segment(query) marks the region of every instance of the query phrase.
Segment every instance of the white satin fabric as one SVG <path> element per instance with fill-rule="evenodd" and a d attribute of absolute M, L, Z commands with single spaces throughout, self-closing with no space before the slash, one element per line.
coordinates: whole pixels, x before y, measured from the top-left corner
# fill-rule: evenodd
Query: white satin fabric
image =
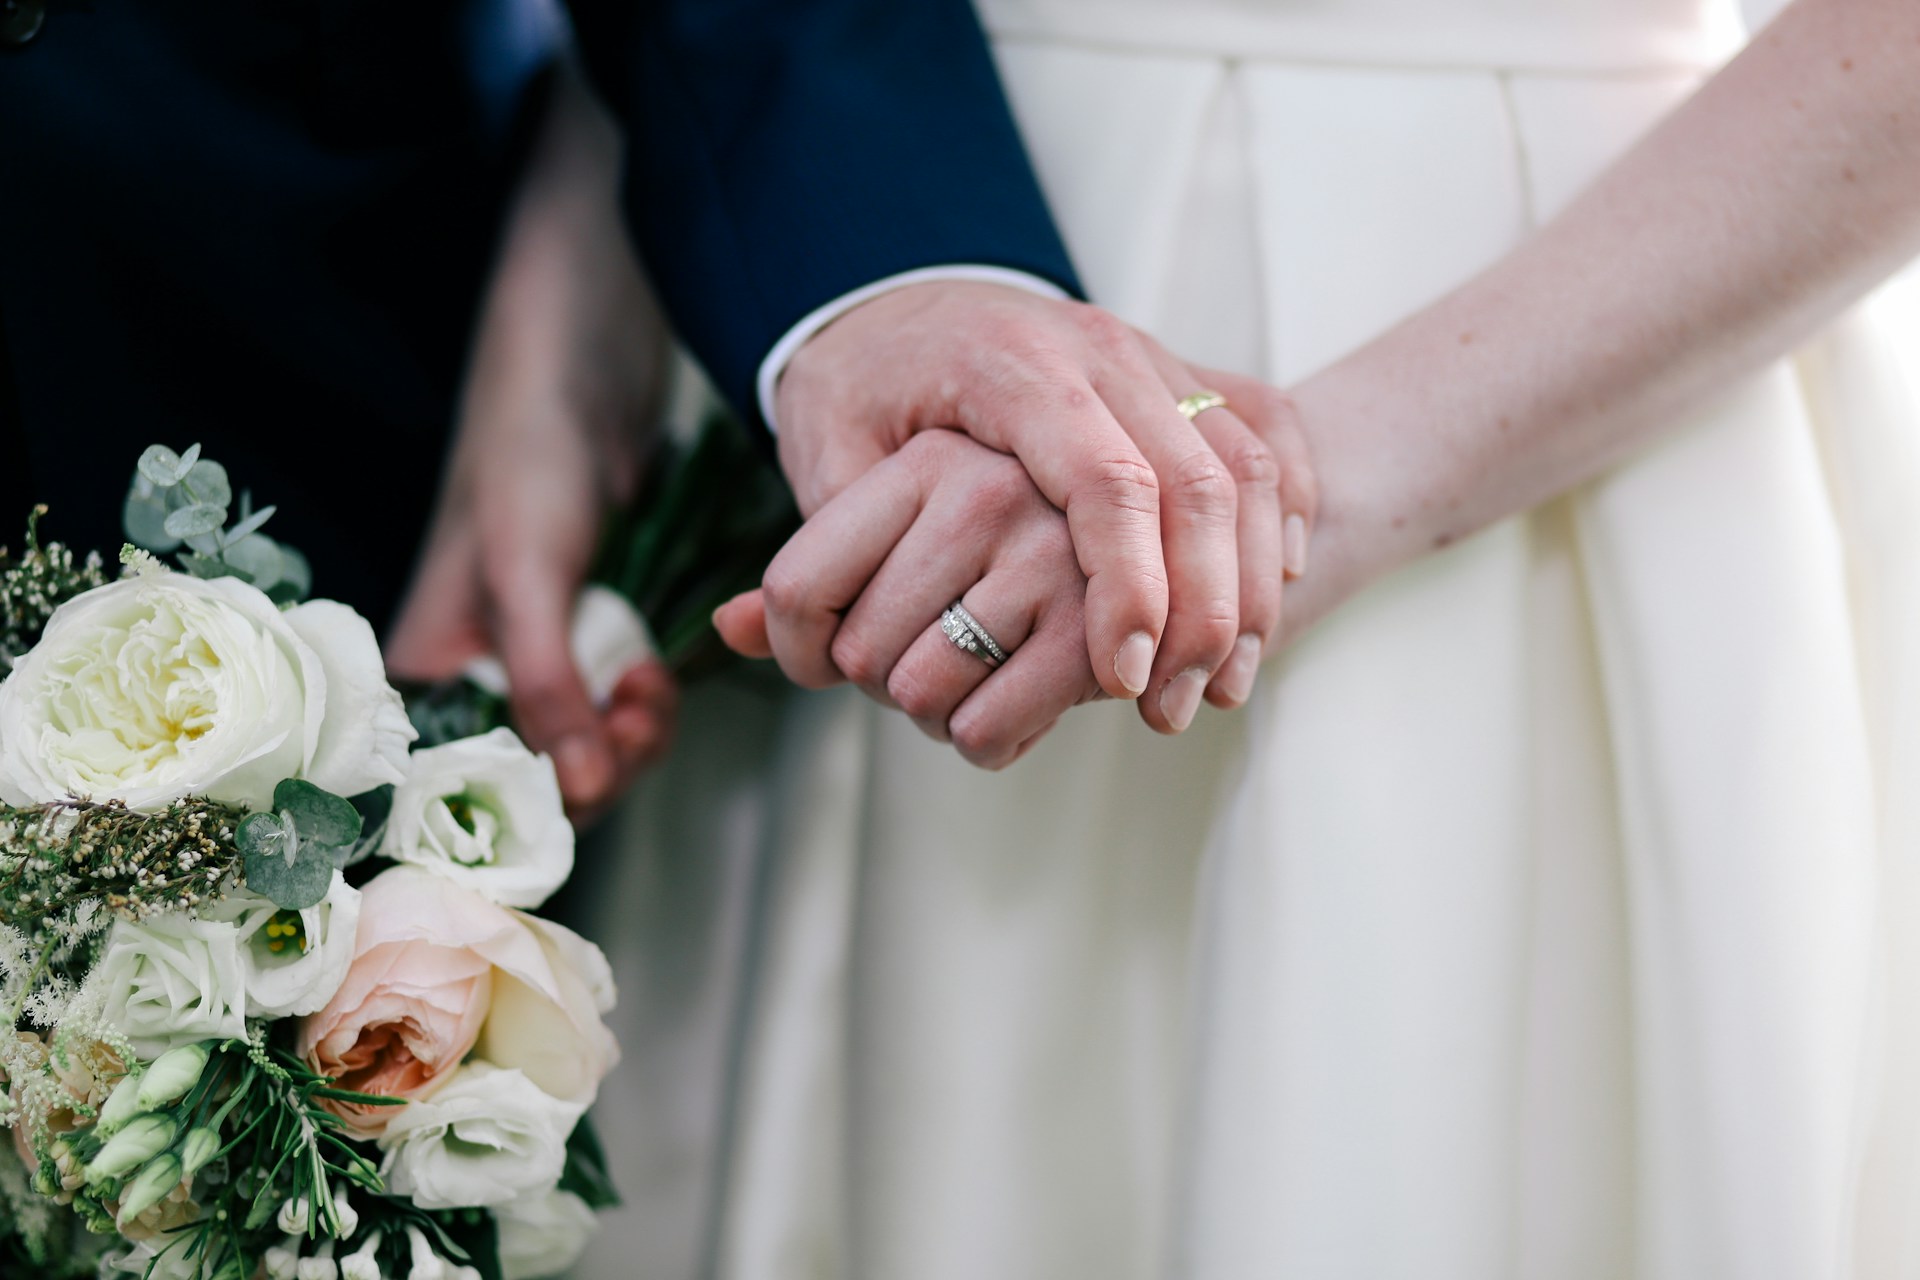
<path fill-rule="evenodd" d="M 733 688 L 695 700 L 687 749 L 636 806 L 624 925 L 632 1102 L 609 1116 L 638 1214 L 581 1275 L 692 1274 L 748 1280 L 1254 1280 L 1895 1280 L 1920 1274 L 1920 412 L 1870 302 L 1798 356 L 1736 386 L 1617 472 L 1379 582 L 1267 670 L 1251 707 L 1165 741 L 1113 704 L 1076 711 L 1025 763 L 990 777 L 851 695 L 779 699 Z M 1289 382 L 1343 353 L 1505 253 L 1690 90 L 1731 47 L 1736 15 L 1710 0 L 994 0 L 982 6 L 1046 189 L 1094 296 L 1187 355 Z"/>

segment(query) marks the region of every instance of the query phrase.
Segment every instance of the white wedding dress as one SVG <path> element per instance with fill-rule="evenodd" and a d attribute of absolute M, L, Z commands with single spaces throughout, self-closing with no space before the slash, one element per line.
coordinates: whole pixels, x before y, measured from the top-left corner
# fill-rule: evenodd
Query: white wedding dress
<path fill-rule="evenodd" d="M 628 819 L 635 850 L 602 897 L 627 996 L 629 1071 L 608 1122 L 633 1209 L 580 1275 L 803 1280 L 1903 1280 L 1920 1277 L 1920 421 L 1912 386 L 1871 301 L 1798 356 L 1740 384 L 1616 473 L 1381 581 L 1267 669 L 1251 707 L 1166 741 L 1112 703 L 1076 712 L 1022 765 L 986 776 L 850 693 L 777 699 L 746 685 L 696 695 L 685 748 Z M 1510 250 L 1739 46 L 1735 0 L 990 0 L 982 9 L 1044 184 L 1094 297 L 1193 358 L 1290 382 L 1338 356 Z"/>

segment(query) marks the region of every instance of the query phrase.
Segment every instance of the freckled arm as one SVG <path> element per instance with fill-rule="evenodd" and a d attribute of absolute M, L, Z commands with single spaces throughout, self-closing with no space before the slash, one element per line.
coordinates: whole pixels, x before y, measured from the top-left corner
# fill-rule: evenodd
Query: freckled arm
<path fill-rule="evenodd" d="M 1786 353 L 1920 250 L 1920 7 L 1911 0 L 1800 0 L 1533 239 L 1459 290 L 1292 389 L 1313 448 L 1322 494 L 1312 573 L 1290 590 L 1290 624 L 1304 624 L 1365 581 L 1416 556 L 1590 478 L 1647 442 L 1727 382 Z"/>

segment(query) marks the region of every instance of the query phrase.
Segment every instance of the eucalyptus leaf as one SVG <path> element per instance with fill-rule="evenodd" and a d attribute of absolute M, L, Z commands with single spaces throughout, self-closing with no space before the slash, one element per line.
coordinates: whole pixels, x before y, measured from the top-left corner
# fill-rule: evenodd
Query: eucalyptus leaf
<path fill-rule="evenodd" d="M 271 505 L 247 515 L 246 505 L 242 503 L 243 518 L 225 532 L 225 539 L 229 544 L 236 543 L 255 533 L 278 509 Z"/>
<path fill-rule="evenodd" d="M 225 577 L 239 576 L 236 570 L 219 557 L 191 553 L 180 555 L 179 566 L 193 577 L 204 579 L 215 579 Z"/>
<path fill-rule="evenodd" d="M 281 581 L 283 557 L 277 544 L 264 536 L 255 535 L 242 538 L 225 546 L 220 555 L 228 566 L 263 591 Z"/>
<path fill-rule="evenodd" d="M 236 829 L 236 841 L 243 855 L 249 859 L 277 858 L 290 863 L 296 855 L 290 829 L 279 817 L 271 813 L 260 812 L 250 814 L 239 823 Z"/>
<path fill-rule="evenodd" d="M 297 832 L 300 843 L 315 843 L 329 850 L 348 848 L 358 837 L 362 828 L 362 816 L 350 801 L 303 780 L 290 778 L 282 781 L 274 791 L 274 807 L 283 822 L 290 822 Z"/>
<path fill-rule="evenodd" d="M 178 484 L 185 478 L 199 458 L 200 446 L 196 444 L 190 447 L 184 456 L 166 446 L 157 444 L 147 447 L 137 464 L 139 473 L 157 488 L 166 489 Z"/>
<path fill-rule="evenodd" d="M 131 541 L 156 553 L 170 552 L 181 545 L 181 540 L 167 533 L 165 529 L 167 514 L 163 501 L 150 490 L 143 494 L 136 489 L 129 492 L 123 511 L 124 532 Z"/>
<path fill-rule="evenodd" d="M 166 518 L 163 527 L 168 534 L 176 538 L 185 539 L 218 531 L 225 523 L 226 507 L 207 504 L 193 504 L 171 512 Z"/>
<path fill-rule="evenodd" d="M 180 486 L 188 492 L 196 502 L 226 508 L 232 503 L 232 492 L 226 469 L 220 463 L 207 459 L 201 459 L 193 464 Z"/>
<path fill-rule="evenodd" d="M 269 597 L 277 604 L 284 606 L 297 603 L 307 598 L 312 589 L 312 578 L 310 566 L 304 556 L 295 548 L 284 543 L 276 543 L 282 553 L 281 580 L 268 590 Z"/>
<path fill-rule="evenodd" d="M 186 545 L 196 554 L 218 560 L 223 546 L 219 533 L 215 532 L 195 534 L 186 539 Z"/>
<path fill-rule="evenodd" d="M 337 862 L 325 846 L 304 841 L 294 824 L 268 813 L 255 813 L 242 820 L 235 834 L 242 852 L 244 873 L 248 888 L 268 898 L 284 910 L 300 910 L 320 902 L 328 893 Z"/>

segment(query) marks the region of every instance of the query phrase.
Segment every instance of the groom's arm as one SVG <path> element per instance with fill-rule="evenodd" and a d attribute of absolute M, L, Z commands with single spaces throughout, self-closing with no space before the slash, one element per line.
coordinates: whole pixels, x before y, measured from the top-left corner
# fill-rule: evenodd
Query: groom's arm
<path fill-rule="evenodd" d="M 1213 410 L 1190 423 L 1174 407 L 1201 387 L 1189 370 L 1106 313 L 1035 289 L 1078 289 L 999 85 L 983 34 L 968 0 L 572 0 L 584 58 L 628 132 L 625 212 L 670 316 L 729 398 L 746 413 L 778 404 L 781 460 L 806 515 L 922 429 L 957 427 L 1022 461 L 1048 499 L 1066 513 L 1086 585 L 1087 646 L 1096 678 L 1110 696 L 1136 698 L 1154 728 L 1178 732 L 1192 715 L 1196 677 L 1204 686 L 1233 652 L 1256 653 L 1278 626 L 1282 554 L 1279 467 L 1270 448 L 1230 409 Z M 900 286 L 908 272 L 997 269 L 1001 287 L 952 278 Z M 776 593 L 768 607 L 778 614 L 806 606 L 794 593 Z"/>
<path fill-rule="evenodd" d="M 996 272 L 1063 295 L 1078 292 L 1078 282 L 1025 155 L 971 8 L 964 0 L 573 0 L 582 55 L 629 135 L 623 195 L 627 217 L 656 287 L 681 334 L 732 404 L 750 415 L 760 409 L 759 381 L 771 355 L 775 369 L 818 323 L 882 285 L 930 268 Z"/>

